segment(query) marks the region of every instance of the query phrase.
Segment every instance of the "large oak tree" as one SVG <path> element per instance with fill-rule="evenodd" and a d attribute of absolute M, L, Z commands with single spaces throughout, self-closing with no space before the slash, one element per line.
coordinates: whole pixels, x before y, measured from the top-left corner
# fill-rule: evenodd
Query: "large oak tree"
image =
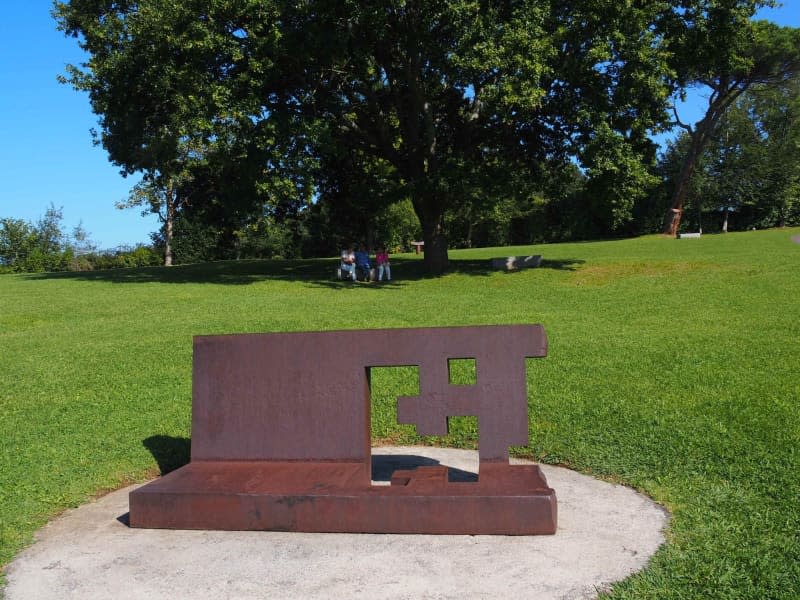
<path fill-rule="evenodd" d="M 533 173 L 545 163 L 577 160 L 609 197 L 609 223 L 621 223 L 629 212 L 630 196 L 644 179 L 643 161 L 654 154 L 647 134 L 665 120 L 669 73 L 661 24 L 665 13 L 679 8 L 680 2 L 580 0 L 438 0 L 324 1 L 196 0 L 177 3 L 169 0 L 74 0 L 56 3 L 55 14 L 64 32 L 76 36 L 89 57 L 87 63 L 71 70 L 68 81 L 87 92 L 100 119 L 99 139 L 114 162 L 127 171 L 157 171 L 167 180 L 183 145 L 204 145 L 206 159 L 228 165 L 228 179 L 253 180 L 252 189 L 266 193 L 301 165 L 306 174 L 314 167 L 321 189 L 346 189 L 347 170 L 337 170 L 337 165 L 365 165 L 386 175 L 387 198 L 409 197 L 422 226 L 428 269 L 435 274 L 447 267 L 446 211 L 466 198 L 492 194 L 504 172 Z M 350 153 L 359 160 L 341 160 Z"/>

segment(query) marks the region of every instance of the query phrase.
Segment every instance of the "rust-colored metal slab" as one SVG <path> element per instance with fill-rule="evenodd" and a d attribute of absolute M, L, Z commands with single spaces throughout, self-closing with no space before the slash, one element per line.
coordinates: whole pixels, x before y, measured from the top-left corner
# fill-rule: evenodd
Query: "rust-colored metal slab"
<path fill-rule="evenodd" d="M 484 534 L 539 534 L 556 532 L 556 498 L 537 466 L 513 466 L 508 463 L 508 447 L 529 443 L 525 358 L 546 356 L 547 342 L 542 326 L 535 325 L 494 326 L 201 336 L 195 338 L 193 372 L 192 463 L 130 494 L 130 523 L 132 527 L 353 532 Z M 394 473 L 391 486 L 371 486 L 369 368 L 402 365 L 419 366 L 420 395 L 398 398 L 398 421 L 415 424 L 420 435 L 446 434 L 449 416 L 473 415 L 478 418 L 480 471 L 477 482 L 448 482 L 446 467 L 425 467 Z M 467 358 L 475 360 L 476 381 L 472 386 L 450 384 L 448 360 Z"/>

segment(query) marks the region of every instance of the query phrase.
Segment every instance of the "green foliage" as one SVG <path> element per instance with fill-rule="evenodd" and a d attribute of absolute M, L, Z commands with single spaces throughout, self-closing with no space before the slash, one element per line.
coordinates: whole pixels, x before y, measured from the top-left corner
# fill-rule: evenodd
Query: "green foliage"
<path fill-rule="evenodd" d="M 175 264 L 186 264 L 211 261 L 220 259 L 217 251 L 220 244 L 220 232 L 217 226 L 184 216 L 176 220 L 174 227 L 173 250 Z"/>
<path fill-rule="evenodd" d="M 591 182 L 574 162 L 554 163 L 539 172 L 535 182 L 516 177 L 514 173 L 497 175 L 497 185 L 491 197 L 486 198 L 479 194 L 466 198 L 446 214 L 446 223 L 448 237 L 454 247 L 461 248 L 513 245 L 606 237 L 611 231 L 609 225 L 608 200 L 602 187 Z M 621 216 L 621 223 L 628 223 L 629 217 Z M 601 171 L 595 168 L 594 177 L 598 176 Z M 607 180 L 614 180 L 613 173 Z M 614 174 L 621 175 L 621 169 Z"/>
<path fill-rule="evenodd" d="M 112 252 L 109 252 L 89 257 L 91 269 L 102 269 L 133 268 L 155 266 L 162 265 L 162 258 L 161 254 L 151 247 L 141 245 L 131 249 L 123 249 Z"/>
<path fill-rule="evenodd" d="M 61 228 L 62 211 L 51 205 L 35 225 L 24 220 L 9 218 L 0 219 L 0 264 L 11 272 L 38 272 L 66 270 L 73 255 Z"/>
<path fill-rule="evenodd" d="M 389 252 L 394 253 L 408 251 L 411 247 L 410 242 L 421 240 L 422 234 L 419 222 L 410 200 L 404 200 L 390 205 L 377 215 L 375 227 L 375 247 L 385 245 Z"/>
<path fill-rule="evenodd" d="M 163 263 L 161 256 L 153 247 L 142 246 L 99 252 L 81 223 L 74 228 L 70 237 L 65 234 L 62 227 L 62 211 L 51 206 L 35 225 L 22 220 L 9 218 L 0 219 L 0 274 L 25 272 L 32 273 L 66 271 L 84 271 L 151 266 Z"/>
<path fill-rule="evenodd" d="M 255 219 L 251 218 L 239 220 L 221 216 L 216 224 L 202 214 L 198 215 L 190 211 L 184 211 L 175 219 L 173 244 L 174 264 L 184 264 L 205 262 L 218 260 L 263 258 L 288 259 L 299 257 L 302 238 L 304 231 L 303 224 L 287 217 L 279 224 L 274 214 L 267 214 Z"/>
<path fill-rule="evenodd" d="M 22 271 L 31 252 L 36 243 L 36 235 L 32 226 L 23 220 L 8 218 L 4 218 L 0 223 L 0 262 L 7 269 L 12 272 L 17 270 Z"/>
<path fill-rule="evenodd" d="M 775 5 L 774 0 L 684 0 L 667 13 L 661 23 L 669 40 L 670 63 L 674 70 L 680 89 L 702 81 L 708 83 L 723 80 L 738 80 L 741 85 L 751 73 L 757 56 L 752 52 L 753 42 L 760 45 L 763 41 L 754 31 L 753 17 L 760 8 Z"/>
<path fill-rule="evenodd" d="M 245 226 L 238 234 L 238 247 L 239 257 L 248 259 L 259 258 L 286 259 L 299 258 L 298 240 L 296 239 L 299 228 L 295 224 L 286 222 L 277 223 L 274 217 L 269 214 L 258 219 L 255 223 Z"/>
<path fill-rule="evenodd" d="M 632 224 L 634 204 L 648 194 L 656 185 L 658 181 L 648 164 L 624 140 L 620 135 L 614 132 L 608 126 L 600 125 L 592 142 L 592 159 L 587 166 L 587 201 L 588 215 L 597 231 L 615 234 L 628 233 Z"/>

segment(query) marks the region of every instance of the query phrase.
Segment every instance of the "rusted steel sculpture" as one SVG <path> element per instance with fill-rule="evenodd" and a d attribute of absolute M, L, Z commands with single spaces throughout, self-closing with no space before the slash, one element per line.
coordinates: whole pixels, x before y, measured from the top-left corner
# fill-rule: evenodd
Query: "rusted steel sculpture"
<path fill-rule="evenodd" d="M 543 328 L 537 325 L 494 326 L 201 336 L 194 339 L 191 463 L 130 493 L 130 526 L 149 528 L 453 534 L 553 534 L 556 529 L 556 497 L 537 465 L 509 465 L 508 446 L 528 444 L 528 422 L 525 357 L 545 357 L 548 346 Z M 477 415 L 479 434 L 479 472 L 477 482 L 449 482 L 446 466 L 431 466 L 393 473 L 390 485 L 371 485 L 370 406 L 370 368 L 375 367 L 415 365 L 419 368 L 420 395 L 397 398 L 398 422 L 415 424 L 419 435 L 446 435 L 448 416 Z M 449 380 L 448 360 L 474 358 L 477 381 L 472 385 L 452 385 Z"/>

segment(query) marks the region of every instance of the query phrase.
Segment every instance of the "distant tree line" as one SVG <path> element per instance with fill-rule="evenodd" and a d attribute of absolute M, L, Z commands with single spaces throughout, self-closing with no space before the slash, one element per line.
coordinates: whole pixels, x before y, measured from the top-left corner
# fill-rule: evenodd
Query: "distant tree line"
<path fill-rule="evenodd" d="M 730 140 L 745 144 L 744 124 L 734 126 L 731 115 L 753 99 L 755 90 L 785 86 L 800 70 L 800 31 L 753 19 L 758 8 L 775 5 L 771 0 L 645 0 L 634 2 L 603 2 L 596 0 L 437 0 L 316 1 L 264 0 L 138 1 L 75 0 L 54 3 L 60 29 L 76 38 L 88 57 L 86 64 L 70 67 L 64 81 L 86 92 L 99 121 L 96 138 L 123 173 L 144 176 L 121 206 L 140 206 L 162 218 L 157 241 L 167 264 L 224 258 L 331 255 L 346 242 L 385 243 L 397 250 L 413 239 L 425 240 L 425 263 L 432 274 L 447 268 L 448 248 L 618 236 L 661 230 L 673 233 L 725 204 L 733 226 L 794 219 L 790 200 L 777 212 L 750 208 L 772 196 L 764 188 L 714 189 L 712 183 L 739 155 Z M 671 109 L 693 87 L 709 91 L 707 110 L 696 124 L 683 123 Z M 659 161 L 653 136 L 677 126 L 685 132 Z M 759 145 L 778 132 L 765 116 L 756 125 Z M 791 185 L 775 182 L 787 199 Z M 722 129 L 727 129 L 727 151 L 720 144 Z"/>
<path fill-rule="evenodd" d="M 68 234 L 62 227 L 63 211 L 51 205 L 36 223 L 20 219 L 0 217 L 0 273 L 75 271 L 150 266 L 162 264 L 161 254 L 157 248 L 146 246 L 99 251 L 89 237 L 88 233 L 80 223 Z"/>

